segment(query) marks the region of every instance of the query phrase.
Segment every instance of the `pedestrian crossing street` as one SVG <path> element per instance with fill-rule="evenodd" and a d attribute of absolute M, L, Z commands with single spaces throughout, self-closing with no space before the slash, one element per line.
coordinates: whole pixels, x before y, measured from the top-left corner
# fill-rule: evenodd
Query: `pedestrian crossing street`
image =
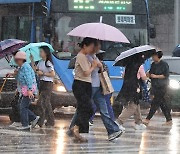
<path fill-rule="evenodd" d="M 90 133 L 83 135 L 88 138 L 88 143 L 78 144 L 80 143 L 74 143 L 73 138 L 69 138 L 66 134 L 67 129 L 70 119 L 62 119 L 56 120 L 56 128 L 51 128 L 35 129 L 30 132 L 25 132 L 17 131 L 14 129 L 9 129 L 7 124 L 2 125 L 0 122 L 0 153 L 5 154 L 27 154 L 72 154 L 89 153 L 98 154 L 102 153 L 106 154 L 110 153 L 111 154 L 115 153 L 120 154 L 180 154 L 180 120 L 178 117 L 174 117 L 173 121 L 174 123 L 172 127 L 166 127 L 162 126 L 164 119 L 162 116 L 156 116 L 152 120 L 152 122 L 146 130 L 142 131 L 138 130 L 134 130 L 132 126 L 133 124 L 133 119 L 129 120 L 125 125 L 126 131 L 120 138 L 110 143 L 107 139 L 106 131 L 100 118 L 96 118 L 94 122 L 94 126 L 90 127 Z"/>

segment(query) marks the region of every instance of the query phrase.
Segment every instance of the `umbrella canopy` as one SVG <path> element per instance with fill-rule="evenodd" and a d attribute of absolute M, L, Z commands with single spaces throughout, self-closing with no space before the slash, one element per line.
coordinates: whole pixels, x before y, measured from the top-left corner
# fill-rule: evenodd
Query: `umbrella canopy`
<path fill-rule="evenodd" d="M 119 42 L 126 43 L 130 43 L 129 41 L 123 33 L 118 29 L 112 26 L 102 23 L 86 23 L 88 24 L 84 24 L 77 27 L 67 34 L 67 35 L 72 36 L 81 37 L 83 38 L 88 37 L 97 39 L 105 41 Z"/>
<path fill-rule="evenodd" d="M 126 66 L 126 64 L 128 61 L 128 59 L 138 54 L 142 54 L 146 57 L 144 57 L 145 60 L 149 58 L 156 52 L 156 48 L 152 46 L 148 45 L 143 45 L 145 46 L 136 47 L 121 53 L 120 56 L 119 56 L 116 58 L 114 66 Z"/>
<path fill-rule="evenodd" d="M 176 47 L 173 52 L 173 57 L 180 57 L 180 45 L 176 46 Z"/>
<path fill-rule="evenodd" d="M 42 46 L 47 46 L 49 47 L 51 52 L 55 52 L 54 51 L 53 47 L 49 44 L 44 42 L 39 42 L 41 43 L 31 43 L 20 49 L 18 50 L 26 52 L 26 55 L 27 59 L 26 57 L 27 62 L 31 63 L 29 62 L 31 62 L 29 56 L 30 58 L 30 54 L 32 54 L 34 58 L 35 63 L 36 61 L 40 61 L 41 59 L 39 52 L 39 48 Z M 10 65 L 14 66 L 15 64 L 14 60 L 12 57 L 10 64 Z"/>
<path fill-rule="evenodd" d="M 0 59 L 12 54 L 14 52 L 18 50 L 19 50 L 19 48 L 23 47 L 26 43 L 26 42 L 21 40 L 15 39 L 7 39 L 5 40 L 0 42 Z"/>
<path fill-rule="evenodd" d="M 44 46 L 48 46 L 51 52 L 55 52 L 54 51 L 53 47 L 49 44 L 44 42 L 39 42 L 41 43 L 31 43 L 20 49 L 20 51 L 22 51 L 26 52 L 27 61 L 30 62 L 29 56 L 31 55 L 29 54 L 32 54 L 34 58 L 34 61 L 38 61 L 42 59 L 41 58 L 39 52 L 39 47 Z"/>

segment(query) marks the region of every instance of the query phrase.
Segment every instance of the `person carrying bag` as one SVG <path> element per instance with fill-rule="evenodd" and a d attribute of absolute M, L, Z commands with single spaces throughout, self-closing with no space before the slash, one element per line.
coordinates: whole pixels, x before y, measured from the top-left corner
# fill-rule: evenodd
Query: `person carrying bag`
<path fill-rule="evenodd" d="M 110 94 L 114 92 L 114 89 L 111 83 L 110 79 L 108 75 L 108 72 L 105 70 L 101 70 L 99 74 L 99 76 L 101 83 L 102 90 L 104 95 L 106 95 Z"/>

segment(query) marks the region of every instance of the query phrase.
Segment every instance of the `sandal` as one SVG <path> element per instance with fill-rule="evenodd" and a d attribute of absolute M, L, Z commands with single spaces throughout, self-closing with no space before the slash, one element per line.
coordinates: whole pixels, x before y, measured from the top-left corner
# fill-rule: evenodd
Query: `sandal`
<path fill-rule="evenodd" d="M 145 119 L 141 122 L 145 125 L 148 126 L 150 121 L 151 120 Z"/>

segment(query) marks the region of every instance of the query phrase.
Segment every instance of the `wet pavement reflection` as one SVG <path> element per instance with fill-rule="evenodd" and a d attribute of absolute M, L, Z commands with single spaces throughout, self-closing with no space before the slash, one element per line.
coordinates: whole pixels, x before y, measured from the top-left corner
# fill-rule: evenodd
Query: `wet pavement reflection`
<path fill-rule="evenodd" d="M 23 132 L 8 128 L 9 123 L 8 116 L 0 117 L 0 153 L 17 154 L 25 153 L 30 154 L 66 154 L 73 153 L 71 154 L 88 153 L 105 153 L 138 154 L 136 153 L 143 154 L 180 154 L 180 118 L 174 117 L 172 127 L 167 127 L 162 126 L 164 119 L 162 116 L 156 115 L 152 120 L 149 127 L 143 131 L 137 130 L 139 131 L 133 129 L 133 119 L 129 121 L 125 124 L 126 130 L 122 137 L 112 142 L 107 141 L 107 136 L 106 131 L 104 127 L 100 118 L 97 116 L 94 122 L 94 126 L 90 127 L 90 133 L 83 135 L 88 138 L 88 143 L 79 144 L 73 142 L 73 138 L 69 138 L 66 134 L 67 129 L 71 118 L 65 118 L 61 117 L 56 119 L 56 128 L 43 128 L 41 129 L 37 128 L 29 132 Z"/>

